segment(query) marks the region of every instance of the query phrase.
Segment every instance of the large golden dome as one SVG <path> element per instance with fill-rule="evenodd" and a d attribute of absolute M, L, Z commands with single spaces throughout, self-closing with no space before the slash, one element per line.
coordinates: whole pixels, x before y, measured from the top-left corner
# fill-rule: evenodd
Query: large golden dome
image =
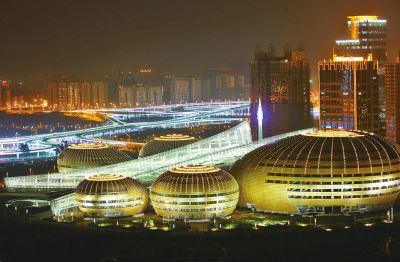
<path fill-rule="evenodd" d="M 142 148 L 139 153 L 139 157 L 144 157 L 157 154 L 163 152 L 164 152 L 184 146 L 192 143 L 196 141 L 194 137 L 186 135 L 178 134 L 171 134 L 163 136 L 157 137 L 145 144 Z"/>
<path fill-rule="evenodd" d="M 199 165 L 190 165 L 172 169 L 159 176 L 153 184 L 150 191 L 150 196 L 154 209 L 159 216 L 171 218 L 184 219 L 203 219 L 230 215 L 236 207 L 239 191 L 238 185 L 234 178 L 227 172 L 215 167 Z"/>
<path fill-rule="evenodd" d="M 126 154 L 122 152 L 112 148 L 106 145 L 98 144 L 76 144 L 68 147 L 62 151 L 57 160 L 58 168 L 59 172 L 66 172 L 78 170 L 113 164 L 130 160 L 132 159 Z"/>
<path fill-rule="evenodd" d="M 79 209 L 86 215 L 92 217 L 117 217 L 130 216 L 145 211 L 148 205 L 149 200 L 147 188 L 142 184 L 131 178 L 120 175 L 105 174 L 92 176 L 80 182 L 76 189 L 76 199 Z"/>
<path fill-rule="evenodd" d="M 358 131 L 320 131 L 311 134 L 289 137 L 261 147 L 247 154 L 235 163 L 231 170 L 232 175 L 236 178 L 240 187 L 240 195 L 239 206 L 251 208 L 262 211 L 284 213 L 331 213 L 360 212 L 391 207 L 399 192 L 400 169 L 399 154 L 394 145 L 382 137 Z"/>

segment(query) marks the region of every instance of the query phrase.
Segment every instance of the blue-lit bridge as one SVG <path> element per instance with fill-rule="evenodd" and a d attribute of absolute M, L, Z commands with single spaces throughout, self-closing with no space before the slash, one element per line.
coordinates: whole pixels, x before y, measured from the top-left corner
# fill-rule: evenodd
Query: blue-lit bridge
<path fill-rule="evenodd" d="M 238 159 L 247 153 L 261 146 L 283 138 L 314 131 L 313 129 L 307 129 L 286 133 L 258 141 L 252 141 L 249 122 L 242 122 L 237 125 L 216 135 L 176 149 L 150 156 L 111 165 L 64 173 L 58 173 L 18 177 L 5 177 L 6 188 L 22 188 L 73 189 L 84 179 L 90 176 L 98 174 L 119 174 L 134 178 L 149 187 L 160 174 L 171 168 L 189 164 L 204 164 L 225 167 L 229 167 Z M 230 103 L 210 104 L 201 106 L 179 105 L 179 108 L 187 107 L 184 114 L 179 113 L 166 120 L 162 120 L 151 122 L 121 123 L 113 120 L 114 124 L 100 127 L 63 133 L 22 138 L 18 142 L 52 146 L 62 140 L 67 139 L 77 142 L 88 142 L 99 141 L 103 143 L 117 143 L 118 141 L 106 140 L 102 139 L 110 134 L 131 132 L 148 128 L 162 127 L 169 128 L 203 124 L 223 123 L 235 121 L 239 121 L 248 116 L 249 102 Z M 76 209 L 74 194 L 69 194 L 51 201 L 51 209 L 56 216 Z M 119 109 L 103 111 L 99 110 L 97 112 L 105 114 L 109 117 L 116 117 L 113 113 L 134 115 L 137 109 L 127 109 L 124 113 Z M 154 112 L 161 112 L 160 108 L 171 114 L 175 107 L 170 105 L 163 107 L 154 107 L 148 110 Z"/>
<path fill-rule="evenodd" d="M 0 139 L 0 159 L 7 160 L 26 158 L 36 158 L 54 156 L 56 147 L 63 141 L 68 141 L 72 143 L 91 143 L 96 142 L 110 144 L 117 146 L 124 146 L 126 142 L 103 139 L 104 137 L 155 128 L 175 128 L 188 127 L 197 125 L 229 123 L 241 120 L 249 115 L 249 101 L 230 101 L 228 102 L 192 103 L 186 104 L 153 106 L 141 108 L 123 108 L 88 110 L 76 110 L 72 112 L 96 113 L 105 114 L 109 120 L 110 124 L 105 125 L 93 128 L 57 133 L 29 136 L 14 138 L 4 138 Z M 123 121 L 144 117 L 148 118 L 155 117 L 167 119 L 156 121 L 138 122 L 128 123 Z M 21 152 L 20 145 L 26 143 L 29 147 L 29 153 Z"/>
<path fill-rule="evenodd" d="M 161 174 L 167 170 L 174 167 L 190 164 L 202 164 L 228 167 L 232 165 L 237 159 L 260 146 L 267 144 L 286 137 L 307 133 L 314 131 L 313 129 L 305 129 L 287 133 L 264 139 L 260 141 L 253 142 L 251 138 L 250 126 L 248 122 L 243 122 L 238 125 L 230 129 L 208 138 L 201 140 L 189 145 L 165 152 L 150 156 L 111 165 L 88 169 L 64 173 L 46 174 L 41 175 L 5 178 L 5 183 L 7 188 L 52 188 L 56 189 L 67 188 L 74 188 L 84 179 L 90 176 L 98 174 L 119 174 L 134 178 L 139 181 L 148 186 Z M 76 209 L 76 205 L 74 194 L 70 194 L 56 199 L 51 202 L 51 207 L 54 214 L 57 215 Z"/>

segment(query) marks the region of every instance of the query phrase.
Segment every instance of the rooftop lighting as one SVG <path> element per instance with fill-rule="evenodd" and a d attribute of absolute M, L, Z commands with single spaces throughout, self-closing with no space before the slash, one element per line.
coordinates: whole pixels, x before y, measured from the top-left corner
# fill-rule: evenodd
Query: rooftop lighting
<path fill-rule="evenodd" d="M 348 56 L 350 57 L 344 56 L 338 56 L 334 55 L 333 60 L 335 62 L 355 62 L 364 61 L 366 60 L 362 57 L 354 57 Z"/>
<path fill-rule="evenodd" d="M 355 40 L 351 39 L 347 39 L 345 40 L 336 40 L 336 43 L 339 44 L 359 44 L 360 42 L 360 40 L 358 39 L 353 39 Z"/>
<path fill-rule="evenodd" d="M 305 134 L 304 134 L 305 136 L 322 137 L 361 137 L 364 135 L 355 132 L 339 130 L 321 130 L 316 132 Z"/>

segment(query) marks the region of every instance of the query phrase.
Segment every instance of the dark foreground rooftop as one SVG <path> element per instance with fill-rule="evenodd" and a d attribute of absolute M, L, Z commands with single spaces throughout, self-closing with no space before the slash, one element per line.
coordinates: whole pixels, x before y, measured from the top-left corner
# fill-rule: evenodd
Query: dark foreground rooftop
<path fill-rule="evenodd" d="M 157 230 L 151 231 L 129 231 L 115 227 L 104 228 L 90 227 L 78 227 L 67 224 L 51 223 L 36 223 L 8 221 L 3 220 L 0 224 L 1 237 L 0 242 L 1 251 L 0 260 L 5 262 L 10 261 L 400 261 L 400 224 L 382 224 L 371 227 L 359 227 L 347 229 L 337 229 L 330 231 L 309 227 L 274 226 L 251 231 L 238 229 L 218 232 L 166 232 Z"/>

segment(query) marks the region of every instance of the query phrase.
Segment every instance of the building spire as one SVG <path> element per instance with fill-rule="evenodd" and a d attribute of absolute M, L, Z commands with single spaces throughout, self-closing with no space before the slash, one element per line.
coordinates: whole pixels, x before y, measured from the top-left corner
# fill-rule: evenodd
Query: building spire
<path fill-rule="evenodd" d="M 263 112 L 262 108 L 261 99 L 259 95 L 258 108 L 257 112 L 258 128 L 258 141 L 261 141 L 263 138 L 263 129 L 262 125 L 263 117 Z"/>

